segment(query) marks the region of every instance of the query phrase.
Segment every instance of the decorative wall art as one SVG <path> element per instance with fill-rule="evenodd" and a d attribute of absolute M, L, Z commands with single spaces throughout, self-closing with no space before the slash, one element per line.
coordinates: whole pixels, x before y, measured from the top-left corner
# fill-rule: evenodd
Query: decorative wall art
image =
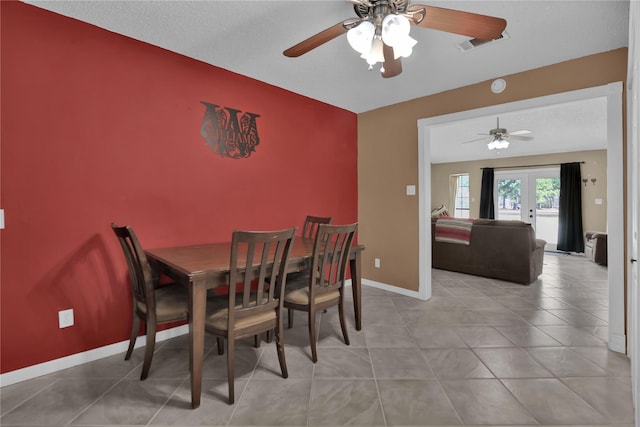
<path fill-rule="evenodd" d="M 206 108 L 200 131 L 207 144 L 213 152 L 218 154 L 222 157 L 227 157 L 235 159 L 247 158 L 256 150 L 256 146 L 260 144 L 256 120 L 260 115 L 248 112 L 242 113 L 243 111 L 228 107 L 221 107 L 218 105 L 202 101 Z"/>

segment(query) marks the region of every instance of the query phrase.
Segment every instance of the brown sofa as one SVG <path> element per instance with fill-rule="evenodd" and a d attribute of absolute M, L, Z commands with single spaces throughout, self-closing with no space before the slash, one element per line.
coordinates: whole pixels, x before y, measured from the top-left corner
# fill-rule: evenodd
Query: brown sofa
<path fill-rule="evenodd" d="M 469 245 L 436 241 L 436 219 L 432 219 L 432 267 L 440 269 L 493 278 L 524 284 L 531 284 L 542 272 L 545 241 L 535 238 L 535 233 L 530 224 L 520 221 L 513 221 L 478 219 L 472 224 Z"/>

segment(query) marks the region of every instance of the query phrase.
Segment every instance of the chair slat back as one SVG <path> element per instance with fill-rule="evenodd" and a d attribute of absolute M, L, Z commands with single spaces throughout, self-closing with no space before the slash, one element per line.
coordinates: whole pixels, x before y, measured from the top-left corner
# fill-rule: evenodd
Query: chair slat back
<path fill-rule="evenodd" d="M 285 230 L 262 232 L 240 231 L 234 231 L 232 237 L 229 283 L 229 328 L 239 319 L 273 309 L 281 305 L 284 288 L 283 284 L 286 279 L 287 264 L 297 227 Z"/>
<path fill-rule="evenodd" d="M 112 228 L 119 241 L 127 263 L 134 304 L 143 304 L 149 314 L 155 315 L 154 275 L 145 254 L 133 229 L 131 226 L 119 226 L 115 223 L 112 223 Z"/>
<path fill-rule="evenodd" d="M 347 225 L 337 225 L 321 224 L 319 225 L 315 240 L 310 280 L 310 297 L 312 302 L 316 295 L 341 288 L 344 284 L 347 264 L 349 260 L 349 256 L 358 224 L 358 223 Z"/>
<path fill-rule="evenodd" d="M 305 220 L 302 233 L 302 237 L 305 239 L 315 239 L 319 225 L 324 224 L 330 224 L 332 220 L 332 217 L 307 216 Z"/>

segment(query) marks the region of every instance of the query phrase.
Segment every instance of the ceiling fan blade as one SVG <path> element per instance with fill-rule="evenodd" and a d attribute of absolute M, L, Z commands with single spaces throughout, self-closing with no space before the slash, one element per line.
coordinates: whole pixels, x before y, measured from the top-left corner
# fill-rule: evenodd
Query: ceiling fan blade
<path fill-rule="evenodd" d="M 460 144 L 464 144 L 486 140 L 488 139 L 488 137 L 484 137 L 482 138 L 481 138 L 465 141 Z"/>
<path fill-rule="evenodd" d="M 519 131 L 509 132 L 509 136 L 513 136 L 526 135 L 531 133 L 531 131 L 527 130 L 517 130 Z"/>
<path fill-rule="evenodd" d="M 513 135 L 511 134 L 507 136 L 506 135 L 506 139 L 512 141 L 530 141 L 534 139 L 534 137 L 532 136 L 523 136 Z"/>
<path fill-rule="evenodd" d="M 421 22 L 414 24 L 418 26 L 453 33 L 483 40 L 492 40 L 500 36 L 506 27 L 507 23 L 505 19 L 456 10 L 416 4 L 410 6 L 406 11 L 415 13 L 414 17 L 419 18 L 420 9 L 424 9 L 424 16 Z"/>
<path fill-rule="evenodd" d="M 387 78 L 394 77 L 402 73 L 402 66 L 400 58 L 396 59 L 395 60 L 394 55 L 393 48 L 383 43 L 383 52 L 385 60 L 383 64 L 384 72 L 382 72 L 382 77 Z"/>
<path fill-rule="evenodd" d="M 285 50 L 283 54 L 288 57 L 298 57 L 323 44 L 347 32 L 348 31 L 344 24 L 348 21 L 344 21 L 334 25 Z M 354 20 L 348 20 L 349 23 Z"/>

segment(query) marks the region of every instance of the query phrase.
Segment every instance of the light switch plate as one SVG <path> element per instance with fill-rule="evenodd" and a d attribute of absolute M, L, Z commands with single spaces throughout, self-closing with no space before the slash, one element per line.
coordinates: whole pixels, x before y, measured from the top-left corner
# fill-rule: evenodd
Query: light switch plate
<path fill-rule="evenodd" d="M 595 204 L 597 205 L 601 205 L 603 204 L 603 200 L 598 198 L 599 199 L 595 199 Z"/>
<path fill-rule="evenodd" d="M 4 213 L 4 209 L 0 209 L 0 229 L 4 229 L 5 227 Z"/>
<path fill-rule="evenodd" d="M 412 196 L 416 194 L 416 186 L 414 185 L 407 185 L 406 190 L 406 195 L 408 195 Z"/>

